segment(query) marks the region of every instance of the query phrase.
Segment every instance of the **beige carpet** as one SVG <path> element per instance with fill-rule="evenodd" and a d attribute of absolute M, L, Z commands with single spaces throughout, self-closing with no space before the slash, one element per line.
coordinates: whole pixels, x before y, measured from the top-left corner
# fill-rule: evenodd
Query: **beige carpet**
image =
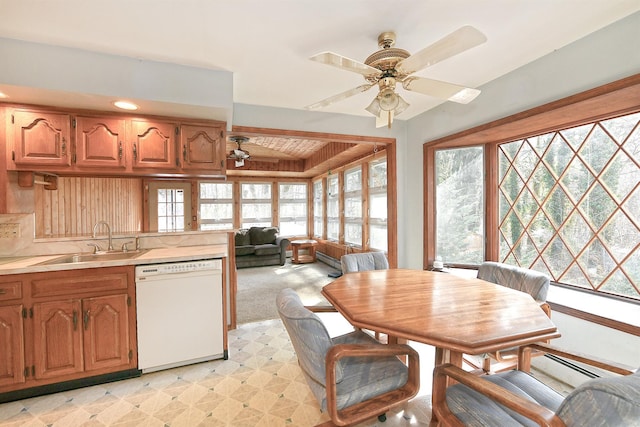
<path fill-rule="evenodd" d="M 335 279 L 328 277 L 329 272 L 337 271 L 322 262 L 306 264 L 292 264 L 288 258 L 285 266 L 273 266 L 238 269 L 237 298 L 236 296 L 237 323 L 241 324 L 278 318 L 275 302 L 276 296 L 281 289 L 288 288 L 294 289 L 300 296 L 305 305 L 327 304 L 326 300 L 320 294 L 322 287 Z"/>

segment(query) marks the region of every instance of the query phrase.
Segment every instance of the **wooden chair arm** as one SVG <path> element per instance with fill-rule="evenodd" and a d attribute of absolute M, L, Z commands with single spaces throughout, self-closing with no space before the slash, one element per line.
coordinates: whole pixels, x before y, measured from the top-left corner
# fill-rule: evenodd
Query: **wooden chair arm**
<path fill-rule="evenodd" d="M 451 364 L 445 364 L 436 367 L 434 371 L 433 404 L 433 410 L 441 425 L 458 427 L 463 425 L 449 409 L 446 400 L 447 377 L 451 378 L 500 404 L 545 427 L 565 427 L 564 422 L 549 409 L 532 402 L 505 389 L 478 376 L 463 370 Z"/>
<path fill-rule="evenodd" d="M 335 312 L 339 312 L 334 307 L 330 305 L 326 306 L 327 305 L 323 305 L 321 306 L 303 306 L 307 309 L 312 312 L 316 313 Z"/>
<path fill-rule="evenodd" d="M 519 365 L 527 360 L 531 351 L 535 350 L 556 355 L 562 357 L 573 360 L 611 372 L 622 375 L 628 375 L 632 374 L 636 371 L 633 367 L 615 362 L 596 357 L 550 345 L 541 343 L 534 343 L 520 347 L 518 354 L 519 361 Z"/>
<path fill-rule="evenodd" d="M 384 413 L 394 406 L 410 399 L 418 393 L 420 386 L 420 374 L 419 355 L 412 347 L 402 344 L 385 345 L 379 344 L 337 344 L 326 353 L 326 387 L 327 409 L 333 423 L 340 426 L 356 424 L 374 416 Z M 337 408 L 336 365 L 340 359 L 348 357 L 378 357 L 399 356 L 408 355 L 408 377 L 406 383 L 400 388 L 382 394 L 370 399 L 339 410 Z"/>

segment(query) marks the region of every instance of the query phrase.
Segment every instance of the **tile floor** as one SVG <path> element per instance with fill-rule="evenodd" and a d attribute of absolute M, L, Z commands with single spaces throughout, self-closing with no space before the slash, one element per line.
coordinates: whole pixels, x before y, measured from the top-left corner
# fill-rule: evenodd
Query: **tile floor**
<path fill-rule="evenodd" d="M 0 404 L 0 427 L 24 427 L 47 426 L 56 427 L 89 426 L 145 426 L 156 427 L 231 426 L 235 427 L 264 426 L 312 426 L 328 420 L 328 416 L 321 412 L 300 371 L 286 332 L 279 319 L 242 325 L 237 329 L 229 332 L 229 360 L 214 361 L 147 374 L 137 378 L 13 402 Z M 387 421 L 383 424 L 373 420 L 360 426 L 427 426 L 430 418 L 429 394 L 420 394 L 405 407 L 388 414 Z M 417 345 L 421 354 L 422 390 L 428 393 L 431 387 L 430 372 L 432 368 L 433 352 L 432 347 Z M 348 326 L 336 321 L 329 328 L 331 333 L 340 332 Z"/>

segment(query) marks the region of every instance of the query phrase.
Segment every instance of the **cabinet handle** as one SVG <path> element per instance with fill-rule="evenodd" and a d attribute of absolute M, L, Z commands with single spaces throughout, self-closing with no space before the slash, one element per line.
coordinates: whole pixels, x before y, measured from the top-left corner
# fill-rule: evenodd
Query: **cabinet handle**
<path fill-rule="evenodd" d="M 5 295 L 7 292 L 5 289 L 1 288 L 0 289 L 0 295 Z"/>
<path fill-rule="evenodd" d="M 185 144 L 183 147 L 183 159 L 186 163 L 187 159 L 187 147 Z"/>
<path fill-rule="evenodd" d="M 73 321 L 74 331 L 76 331 L 77 330 L 78 314 L 77 310 L 73 310 Z"/>
<path fill-rule="evenodd" d="M 62 147 L 61 145 L 62 151 L 62 156 L 66 156 L 66 140 L 64 136 L 62 139 Z"/>
<path fill-rule="evenodd" d="M 123 145 L 121 141 L 119 142 L 119 146 L 118 153 L 119 159 L 122 159 L 123 155 Z"/>
<path fill-rule="evenodd" d="M 133 156 L 134 160 L 137 160 L 137 148 L 135 142 L 133 145 Z"/>
<path fill-rule="evenodd" d="M 84 313 L 84 329 L 86 330 L 88 329 L 88 325 L 90 317 L 89 318 L 90 311 L 88 310 L 87 309 Z"/>

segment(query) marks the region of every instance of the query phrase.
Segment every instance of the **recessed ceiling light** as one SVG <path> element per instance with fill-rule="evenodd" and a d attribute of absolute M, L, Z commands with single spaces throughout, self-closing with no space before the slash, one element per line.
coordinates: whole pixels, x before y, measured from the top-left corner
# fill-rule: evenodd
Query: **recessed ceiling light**
<path fill-rule="evenodd" d="M 118 108 L 126 110 L 137 110 L 139 107 L 137 105 L 127 101 L 116 101 L 112 104 Z"/>
<path fill-rule="evenodd" d="M 2 92 L 0 92 L 0 98 L 8 98 L 8 95 L 7 95 Z"/>

